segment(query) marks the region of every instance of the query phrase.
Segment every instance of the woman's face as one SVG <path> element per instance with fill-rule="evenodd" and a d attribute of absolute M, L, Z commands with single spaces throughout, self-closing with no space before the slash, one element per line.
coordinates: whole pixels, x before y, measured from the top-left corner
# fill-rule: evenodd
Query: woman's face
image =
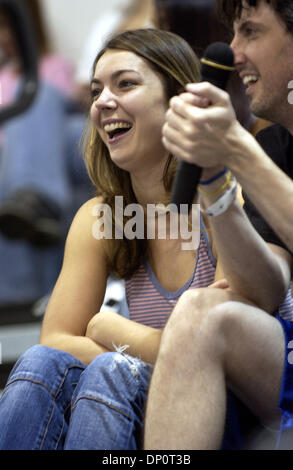
<path fill-rule="evenodd" d="M 168 105 L 163 81 L 160 75 L 151 68 L 147 61 L 132 52 L 117 50 L 107 50 L 99 60 L 97 64 L 91 85 L 93 100 L 91 111 L 91 118 L 108 150 L 114 163 L 121 168 L 131 172 L 151 167 L 150 165 L 157 164 L 167 157 L 167 153 L 162 143 L 162 129 L 165 119 L 165 115 Z"/>

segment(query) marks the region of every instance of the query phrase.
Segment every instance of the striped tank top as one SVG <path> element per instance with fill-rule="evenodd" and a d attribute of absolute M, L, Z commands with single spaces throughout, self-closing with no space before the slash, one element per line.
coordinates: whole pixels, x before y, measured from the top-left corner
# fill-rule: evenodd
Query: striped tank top
<path fill-rule="evenodd" d="M 129 318 L 134 321 L 159 329 L 164 327 L 179 298 L 187 289 L 194 288 L 206 287 L 214 281 L 216 261 L 212 254 L 207 233 L 201 230 L 199 248 L 198 246 L 194 271 L 190 279 L 177 291 L 169 292 L 159 283 L 150 265 L 147 261 L 139 267 L 132 277 L 125 281 L 126 297 L 129 310 Z"/>
<path fill-rule="evenodd" d="M 212 253 L 208 237 L 203 225 L 200 236 L 200 242 L 197 253 L 194 271 L 188 282 L 176 291 L 172 292 L 167 291 L 158 281 L 150 265 L 147 261 L 141 265 L 131 278 L 125 281 L 125 287 L 126 297 L 129 313 L 129 318 L 134 321 L 144 324 L 151 327 L 160 329 L 164 327 L 180 296 L 188 289 L 206 287 L 214 281 L 216 261 Z M 286 297 L 280 305 L 276 313 L 285 320 L 293 321 L 293 300 L 290 287 Z"/>

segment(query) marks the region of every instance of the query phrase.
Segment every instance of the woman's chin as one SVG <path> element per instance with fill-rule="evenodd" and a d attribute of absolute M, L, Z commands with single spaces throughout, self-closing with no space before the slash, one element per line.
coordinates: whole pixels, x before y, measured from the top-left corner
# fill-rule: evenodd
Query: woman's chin
<path fill-rule="evenodd" d="M 122 170 L 127 171 L 129 172 L 133 166 L 133 161 L 128 157 L 130 156 L 121 156 L 117 157 L 117 156 L 110 155 L 112 162 L 118 167 Z"/>

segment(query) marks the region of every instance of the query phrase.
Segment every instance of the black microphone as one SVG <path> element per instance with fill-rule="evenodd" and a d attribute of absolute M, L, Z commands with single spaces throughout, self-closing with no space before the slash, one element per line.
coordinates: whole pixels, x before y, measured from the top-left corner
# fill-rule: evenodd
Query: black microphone
<path fill-rule="evenodd" d="M 225 89 L 227 85 L 230 74 L 234 69 L 234 54 L 232 50 L 227 44 L 221 42 L 217 42 L 208 46 L 201 61 L 201 82 L 207 81 L 221 89 Z M 192 205 L 197 188 L 201 175 L 202 169 L 196 165 L 183 161 L 179 161 L 172 188 L 171 199 L 171 203 L 175 204 L 179 212 L 185 212 L 182 207 L 180 211 L 180 204 L 188 204 L 188 212 Z"/>

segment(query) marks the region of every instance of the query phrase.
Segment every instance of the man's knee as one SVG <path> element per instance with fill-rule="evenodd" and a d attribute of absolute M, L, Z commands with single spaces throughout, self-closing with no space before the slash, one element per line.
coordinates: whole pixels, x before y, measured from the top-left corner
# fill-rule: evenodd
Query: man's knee
<path fill-rule="evenodd" d="M 180 339 L 184 342 L 186 337 L 192 339 L 193 335 L 196 334 L 199 326 L 206 317 L 210 309 L 219 303 L 224 299 L 222 291 L 218 289 L 213 289 L 204 288 L 200 289 L 191 289 L 185 292 L 180 298 L 167 324 L 163 335 Z"/>
<path fill-rule="evenodd" d="M 169 320 L 165 328 L 162 338 L 160 354 L 170 355 L 172 351 L 184 355 L 188 356 L 194 352 L 196 348 L 207 349 L 220 347 L 224 347 L 225 336 L 227 332 L 227 324 L 231 328 L 235 323 L 235 330 L 237 327 L 237 321 L 239 314 L 238 303 L 230 300 L 230 294 L 220 289 L 203 289 L 190 290 L 184 293 L 180 299 Z"/>

